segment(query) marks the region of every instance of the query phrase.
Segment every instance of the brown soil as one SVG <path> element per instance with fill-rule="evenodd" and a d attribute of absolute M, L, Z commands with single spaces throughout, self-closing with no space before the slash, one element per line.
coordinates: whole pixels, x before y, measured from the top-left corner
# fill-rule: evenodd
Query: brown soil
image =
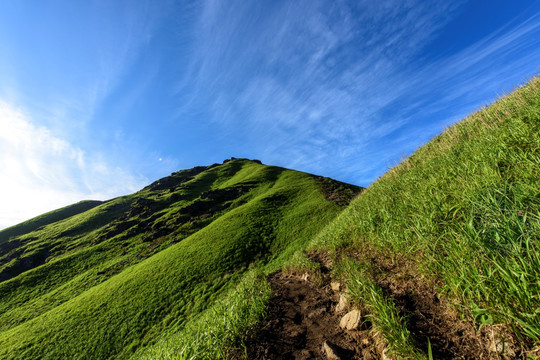
<path fill-rule="evenodd" d="M 326 359 L 322 349 L 325 340 L 332 345 L 341 359 L 363 359 L 361 342 L 351 334 L 339 327 L 340 318 L 334 311 L 336 297 L 329 289 L 314 286 L 307 281 L 279 272 L 271 275 L 269 281 L 274 291 L 274 295 L 269 306 L 267 319 L 263 322 L 262 326 L 248 350 L 248 359 Z"/>
<path fill-rule="evenodd" d="M 372 262 L 374 271 L 372 275 L 374 281 L 383 291 L 385 297 L 392 299 L 398 310 L 407 318 L 407 326 L 415 341 L 417 348 L 424 352 L 428 350 L 428 338 L 434 359 L 524 359 L 526 355 L 509 333 L 503 327 L 489 326 L 478 329 L 478 324 L 474 324 L 470 319 L 463 318 L 453 306 L 443 297 L 438 296 L 442 284 L 421 276 L 413 263 L 404 259 L 389 261 L 383 254 L 369 257 L 367 261 Z M 494 350 L 496 344 L 504 341 L 506 347 L 511 348 L 510 353 L 501 354 Z M 366 261 L 366 256 L 356 252 L 357 257 Z"/>
<path fill-rule="evenodd" d="M 341 206 L 348 205 L 358 194 L 364 190 L 364 188 L 344 183 L 319 176 L 314 176 L 319 182 L 321 186 L 322 191 L 325 196 L 326 200 L 334 202 Z"/>
<path fill-rule="evenodd" d="M 462 319 L 459 314 L 445 299 L 438 296 L 437 285 L 417 275 L 412 266 L 405 264 L 383 264 L 379 259 L 378 264 L 381 272 L 375 276 L 377 284 L 382 288 L 385 295 L 393 300 L 397 307 L 407 318 L 408 329 L 414 337 L 418 348 L 424 351 L 428 348 L 428 340 L 429 339 L 434 359 L 499 359 L 522 358 L 521 352 L 515 345 L 508 334 L 502 336 L 502 329 L 496 329 L 492 327 L 485 327 L 479 331 L 472 322 Z M 510 356 L 508 354 L 502 355 L 492 350 L 493 343 L 501 340 L 506 337 L 506 343 L 515 353 Z"/>
<path fill-rule="evenodd" d="M 335 314 L 335 307 L 339 298 L 339 292 L 333 292 L 329 286 L 332 262 L 326 252 L 312 252 L 308 255 L 313 262 L 320 265 L 320 273 L 316 274 L 317 285 L 293 275 L 287 275 L 281 272 L 272 274 L 268 279 L 274 291 L 274 295 L 269 306 L 267 317 L 248 349 L 248 359 L 327 359 L 322 348 L 325 341 L 332 344 L 341 359 L 379 359 L 384 357 L 386 341 L 371 328 L 369 322 L 365 321 L 360 329 L 352 331 L 342 330 L 339 325 L 342 314 Z M 374 265 L 373 280 L 382 288 L 385 297 L 392 300 L 407 320 L 407 326 L 419 350 L 426 353 L 428 348 L 428 337 L 434 359 L 526 359 L 526 353 L 503 327 L 485 326 L 479 331 L 478 326 L 471 321 L 461 318 L 456 310 L 443 298 L 438 295 L 440 285 L 419 276 L 414 265 L 407 261 L 389 262 L 382 256 L 367 259 Z M 494 349 L 502 339 L 510 351 L 502 354 Z M 366 256 L 356 253 L 358 257 L 363 257 L 365 262 Z"/>

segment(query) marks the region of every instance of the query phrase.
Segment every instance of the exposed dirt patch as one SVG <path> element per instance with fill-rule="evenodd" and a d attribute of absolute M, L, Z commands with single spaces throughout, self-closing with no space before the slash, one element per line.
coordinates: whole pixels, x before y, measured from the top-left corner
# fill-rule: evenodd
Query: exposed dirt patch
<path fill-rule="evenodd" d="M 349 331 L 341 329 L 339 324 L 344 312 L 336 314 L 336 305 L 343 290 L 341 285 L 330 284 L 333 261 L 326 252 L 309 252 L 308 257 L 319 266 L 317 273 L 310 277 L 317 285 L 298 277 L 279 272 L 268 277 L 275 294 L 268 309 L 268 315 L 248 350 L 248 359 L 328 359 L 323 346 L 327 342 L 334 349 L 341 359 L 379 359 L 385 357 L 387 343 L 365 318 L 359 329 Z M 384 296 L 393 301 L 398 309 L 407 318 L 407 325 L 418 349 L 426 355 L 429 340 L 434 359 L 526 359 L 526 353 L 502 326 L 484 326 L 480 331 L 472 320 L 463 319 L 447 300 L 439 296 L 440 284 L 423 278 L 412 263 L 399 259 L 395 262 L 386 261 L 385 256 L 374 256 L 372 252 L 368 260 L 364 253 L 362 260 L 372 262 L 373 280 L 383 290 Z"/>
<path fill-rule="evenodd" d="M 333 267 L 333 263 L 329 256 L 327 252 L 319 251 L 310 251 L 307 255 L 310 260 L 315 263 L 319 265 L 320 272 L 324 276 L 324 280 L 326 283 L 329 279 L 329 274 Z"/>
<path fill-rule="evenodd" d="M 248 359 L 326 359 L 323 348 L 324 341 L 329 344 L 341 359 L 361 359 L 363 347 L 368 346 L 358 341 L 358 330 L 353 333 L 342 330 L 339 326 L 340 317 L 333 312 L 336 303 L 335 295 L 326 288 L 316 287 L 304 280 L 278 272 L 270 276 L 269 280 L 274 292 L 274 296 L 269 306 L 267 319 L 263 323 L 259 331 L 248 350 Z"/>
<path fill-rule="evenodd" d="M 512 349 L 503 354 L 495 350 L 503 336 L 500 329 L 485 327 L 479 331 L 472 322 L 460 318 L 459 314 L 445 299 L 438 296 L 439 284 L 434 283 L 420 277 L 411 264 L 403 263 L 398 264 L 385 262 L 379 258 L 375 262 L 379 271 L 375 276 L 376 283 L 382 288 L 385 295 L 393 300 L 397 307 L 407 318 L 408 329 L 414 337 L 418 348 L 423 351 L 427 351 L 429 338 L 434 359 L 505 359 L 524 358 L 512 343 L 509 335 L 506 335 L 506 346 Z"/>
<path fill-rule="evenodd" d="M 357 194 L 364 190 L 364 188 L 348 184 L 333 180 L 329 178 L 317 176 L 315 178 L 319 181 L 322 190 L 325 196 L 326 200 L 334 202 L 341 206 L 347 205 L 355 198 Z"/>

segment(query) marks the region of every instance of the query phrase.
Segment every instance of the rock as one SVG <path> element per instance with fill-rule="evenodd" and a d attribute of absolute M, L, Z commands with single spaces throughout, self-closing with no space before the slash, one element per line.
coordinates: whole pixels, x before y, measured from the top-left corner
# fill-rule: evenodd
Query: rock
<path fill-rule="evenodd" d="M 323 346 L 323 352 L 328 360 L 341 360 L 340 356 L 337 354 L 335 345 L 334 345 L 327 341 L 324 341 Z"/>
<path fill-rule="evenodd" d="M 312 359 L 314 358 L 314 354 L 310 351 L 306 349 L 305 349 L 301 351 L 300 354 L 295 357 L 295 359 L 300 360 L 307 360 Z"/>
<path fill-rule="evenodd" d="M 388 354 L 388 349 L 387 347 L 385 348 L 384 349 L 382 353 L 381 360 L 395 360 L 395 357 L 392 356 Z"/>
<path fill-rule="evenodd" d="M 336 281 L 332 281 L 330 284 L 332 290 L 336 292 L 341 290 L 341 285 L 340 283 Z"/>
<path fill-rule="evenodd" d="M 340 327 L 347 330 L 353 330 L 358 328 L 361 322 L 361 313 L 359 310 L 355 309 L 344 315 L 340 322 Z"/>
<path fill-rule="evenodd" d="M 510 344 L 503 341 L 497 341 L 491 343 L 490 350 L 499 354 L 509 356 L 507 357 L 513 358 L 517 355 L 516 354 L 515 352 L 510 345 Z"/>
<path fill-rule="evenodd" d="M 348 301 L 345 295 L 341 293 L 339 301 L 335 309 L 336 313 L 340 313 L 345 312 L 348 308 Z"/>
<path fill-rule="evenodd" d="M 309 280 L 310 276 L 308 273 L 304 273 L 301 278 L 302 280 L 307 281 Z"/>

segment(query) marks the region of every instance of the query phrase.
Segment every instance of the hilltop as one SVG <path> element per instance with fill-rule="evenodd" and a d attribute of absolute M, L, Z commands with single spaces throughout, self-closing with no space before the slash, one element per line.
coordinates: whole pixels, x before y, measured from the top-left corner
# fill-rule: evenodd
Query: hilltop
<path fill-rule="evenodd" d="M 102 202 L 82 202 L 41 216 L 0 232 L 0 358 L 68 358 L 126 358 L 169 333 L 189 328 L 205 310 L 225 299 L 238 285 L 254 296 L 260 294 L 259 281 L 264 268 L 277 268 L 292 253 L 305 245 L 327 222 L 338 214 L 361 189 L 329 179 L 272 166 L 263 165 L 258 161 L 233 158 L 222 163 L 179 171 L 155 182 L 134 194 Z M 241 320 L 254 322 L 262 312 L 262 308 L 250 318 Z M 238 323 L 238 331 L 246 331 L 246 326 Z"/>

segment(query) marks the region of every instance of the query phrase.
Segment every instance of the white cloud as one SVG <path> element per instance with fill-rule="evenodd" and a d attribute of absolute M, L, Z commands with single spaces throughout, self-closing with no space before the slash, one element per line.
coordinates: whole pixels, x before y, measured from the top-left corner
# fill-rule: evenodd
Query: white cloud
<path fill-rule="evenodd" d="M 106 154 L 87 154 L 80 148 L 52 134 L 47 128 L 35 126 L 21 110 L 0 100 L 0 229 L 20 222 L 48 211 L 86 199 L 94 199 L 103 200 L 138 190 L 148 182 L 144 177 L 134 175 L 119 167 L 112 166 L 106 159 Z"/>

